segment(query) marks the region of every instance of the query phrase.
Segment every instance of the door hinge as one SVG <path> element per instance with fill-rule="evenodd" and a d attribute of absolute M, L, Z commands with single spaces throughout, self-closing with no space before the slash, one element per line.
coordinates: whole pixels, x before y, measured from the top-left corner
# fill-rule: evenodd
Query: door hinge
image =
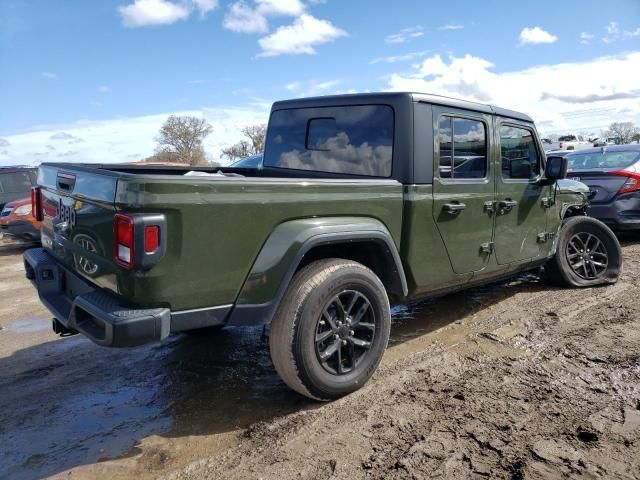
<path fill-rule="evenodd" d="M 552 198 L 548 197 L 542 197 L 541 202 L 542 207 L 545 208 L 550 208 L 552 207 L 554 203 Z"/>
<path fill-rule="evenodd" d="M 539 233 L 537 236 L 537 242 L 540 243 L 545 243 L 550 240 L 554 238 L 555 234 L 556 233 L 550 232 L 542 232 L 544 233 Z"/>
<path fill-rule="evenodd" d="M 493 252 L 494 248 L 494 242 L 487 242 L 489 243 L 485 243 L 481 244 L 480 248 L 480 252 L 483 254 L 490 254 Z"/>
<path fill-rule="evenodd" d="M 490 215 L 492 215 L 494 212 L 495 214 L 495 202 L 493 201 L 485 201 L 484 204 L 484 212 Z"/>

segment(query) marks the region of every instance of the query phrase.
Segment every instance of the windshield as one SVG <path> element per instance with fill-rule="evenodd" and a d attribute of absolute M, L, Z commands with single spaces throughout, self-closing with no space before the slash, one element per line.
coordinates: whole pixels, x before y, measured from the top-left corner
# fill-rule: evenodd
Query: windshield
<path fill-rule="evenodd" d="M 612 152 L 608 152 L 578 153 L 568 156 L 568 169 L 573 170 L 598 169 L 621 169 L 631 166 L 640 156 L 640 152 L 636 151 L 618 151 Z"/>
<path fill-rule="evenodd" d="M 572 141 L 576 141 L 577 140 L 576 136 L 572 135 L 568 135 L 566 136 L 560 136 L 558 140 L 562 142 Z"/>

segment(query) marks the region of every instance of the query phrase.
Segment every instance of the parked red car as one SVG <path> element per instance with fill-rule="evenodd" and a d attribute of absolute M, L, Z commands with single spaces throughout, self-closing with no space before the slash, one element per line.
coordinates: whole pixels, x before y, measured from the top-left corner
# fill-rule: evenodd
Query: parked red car
<path fill-rule="evenodd" d="M 0 233 L 29 241 L 40 240 L 40 229 L 41 223 L 34 218 L 32 214 L 31 199 L 26 198 L 6 203 L 0 214 Z"/>

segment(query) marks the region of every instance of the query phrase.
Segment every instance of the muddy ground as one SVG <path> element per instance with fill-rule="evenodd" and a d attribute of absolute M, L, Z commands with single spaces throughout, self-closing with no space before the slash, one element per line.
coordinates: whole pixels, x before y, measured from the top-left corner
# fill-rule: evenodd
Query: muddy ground
<path fill-rule="evenodd" d="M 331 404 L 315 404 L 289 391 L 274 373 L 260 329 L 230 329 L 212 337 L 175 336 L 163 343 L 133 349 L 113 350 L 101 348 L 81 337 L 56 338 L 50 331 L 50 318 L 22 273 L 21 253 L 25 247 L 0 241 L 0 478 L 23 479 L 51 476 L 62 478 L 164 478 L 168 479 L 229 478 L 515 478 L 640 478 L 640 236 L 623 238 L 625 265 L 622 280 L 615 286 L 582 290 L 559 289 L 548 286 L 531 273 L 510 281 L 395 309 L 392 341 L 379 370 L 364 389 Z"/>

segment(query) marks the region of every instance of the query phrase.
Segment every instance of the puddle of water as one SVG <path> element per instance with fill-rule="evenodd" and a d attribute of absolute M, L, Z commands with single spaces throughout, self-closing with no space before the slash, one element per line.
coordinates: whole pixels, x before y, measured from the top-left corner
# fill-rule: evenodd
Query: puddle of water
<path fill-rule="evenodd" d="M 255 422 L 316 405 L 290 390 L 281 382 L 270 361 L 267 343 L 261 339 L 262 328 L 226 329 L 216 335 L 196 337 L 179 334 L 162 343 L 133 349 L 107 349 L 98 347 L 79 335 L 22 350 L 0 362 L 0 388 L 0 478 L 24 479 L 48 476 L 76 466 L 138 452 L 137 442 L 155 434 L 173 438 L 198 435 L 205 440 L 197 442 L 205 454 L 217 434 L 233 434 Z"/>
<path fill-rule="evenodd" d="M 158 434 L 162 436 L 159 440 L 170 456 L 177 439 L 190 450 L 181 456 L 211 455 L 222 448 L 221 438 L 233 439 L 236 432 L 256 422 L 319 405 L 294 393 L 280 380 L 271 363 L 268 344 L 262 337 L 262 328 L 228 328 L 214 334 L 197 336 L 177 335 L 161 343 L 133 349 L 103 349 L 78 336 L 50 342 L 21 350 L 0 360 L 0 396 L 0 478 L 21 479 L 48 476 L 73 467 L 123 455 L 131 456 L 140 452 L 139 440 Z M 469 336 L 470 315 L 516 291 L 513 285 L 528 284 L 532 279 L 522 278 L 514 282 L 479 288 L 435 299 L 394 307 L 390 348 L 385 357 L 385 362 L 418 351 L 436 341 L 450 344 Z M 25 319 L 11 323 L 9 328 L 17 332 L 38 331 L 45 321 Z M 197 440 L 188 445 L 186 438 L 195 436 Z M 455 323 L 464 318 L 465 324 Z"/>
<path fill-rule="evenodd" d="M 49 318 L 45 319 L 41 318 L 34 318 L 32 319 L 22 319 L 16 320 L 12 322 L 7 325 L 4 330 L 10 333 L 30 333 L 51 330 L 51 319 Z"/>

